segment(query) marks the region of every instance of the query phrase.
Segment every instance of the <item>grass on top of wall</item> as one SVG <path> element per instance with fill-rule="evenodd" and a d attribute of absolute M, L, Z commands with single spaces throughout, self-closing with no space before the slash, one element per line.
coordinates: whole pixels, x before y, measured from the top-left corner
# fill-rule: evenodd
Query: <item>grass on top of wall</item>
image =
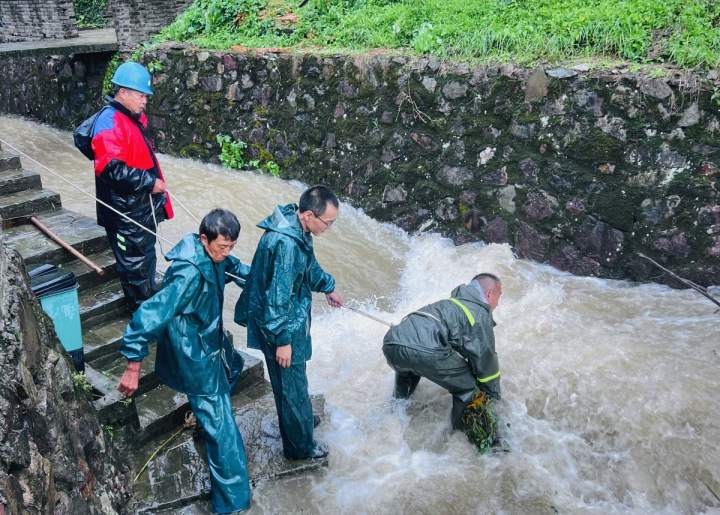
<path fill-rule="evenodd" d="M 527 64 L 535 62 L 597 57 L 623 60 L 639 63 L 668 63 L 688 68 L 710 68 L 720 65 L 720 1 L 706 0 L 311 0 L 303 7 L 299 7 L 300 0 L 195 0 L 192 5 L 161 33 L 157 40 L 187 41 L 206 48 L 225 49 L 235 45 L 247 47 L 292 47 L 352 51 L 382 48 L 449 58 L 511 61 Z"/>

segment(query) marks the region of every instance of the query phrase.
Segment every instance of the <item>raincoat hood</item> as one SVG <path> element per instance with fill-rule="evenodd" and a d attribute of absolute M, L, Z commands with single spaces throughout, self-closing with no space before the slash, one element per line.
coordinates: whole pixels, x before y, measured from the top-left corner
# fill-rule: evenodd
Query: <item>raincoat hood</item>
<path fill-rule="evenodd" d="M 452 290 L 451 297 L 456 298 L 464 302 L 471 302 L 476 304 L 487 310 L 492 317 L 492 312 L 484 294 L 481 288 L 469 284 L 467 285 L 461 285 Z"/>
<path fill-rule="evenodd" d="M 264 230 L 274 231 L 288 236 L 294 239 L 304 250 L 309 252 L 313 250 L 313 241 L 310 233 L 305 232 L 297 215 L 298 207 L 296 204 L 288 204 L 283 206 L 277 205 L 272 214 L 260 222 L 257 226 Z"/>
<path fill-rule="evenodd" d="M 188 234 L 165 255 L 166 261 L 182 261 L 190 263 L 198 269 L 206 281 L 213 283 L 217 283 L 215 268 L 215 264 L 206 252 L 201 242 L 198 234 Z"/>

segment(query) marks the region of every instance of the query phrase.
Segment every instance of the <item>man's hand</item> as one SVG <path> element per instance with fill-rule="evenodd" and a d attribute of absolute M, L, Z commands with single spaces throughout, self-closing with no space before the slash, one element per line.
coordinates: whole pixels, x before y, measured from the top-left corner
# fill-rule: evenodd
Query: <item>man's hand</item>
<path fill-rule="evenodd" d="M 334 291 L 333 292 L 326 294 L 326 300 L 330 306 L 335 308 L 339 308 L 343 306 L 343 302 L 342 298 L 338 292 Z"/>
<path fill-rule="evenodd" d="M 277 347 L 276 352 L 276 360 L 280 366 L 284 368 L 288 368 L 291 364 L 292 352 L 292 348 L 290 344 L 286 345 Z"/>
<path fill-rule="evenodd" d="M 161 179 L 156 179 L 152 191 L 153 194 L 161 193 L 166 191 L 166 187 L 165 182 Z"/>
<path fill-rule="evenodd" d="M 125 371 L 122 376 L 119 384 L 118 389 L 124 396 L 130 396 L 138 389 L 141 366 L 141 361 L 129 361 Z"/>

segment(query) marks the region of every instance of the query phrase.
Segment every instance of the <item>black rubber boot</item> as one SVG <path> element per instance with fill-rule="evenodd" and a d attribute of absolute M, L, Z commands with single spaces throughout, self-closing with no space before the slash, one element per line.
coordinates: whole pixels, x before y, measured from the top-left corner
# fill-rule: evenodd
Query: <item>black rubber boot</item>
<path fill-rule="evenodd" d="M 412 394 L 416 388 L 421 377 L 411 372 L 396 372 L 395 379 L 394 397 L 398 399 L 408 399 Z"/>
<path fill-rule="evenodd" d="M 472 391 L 461 394 L 452 394 L 453 403 L 450 417 L 451 419 L 451 425 L 453 430 L 463 430 L 466 428 L 463 419 L 466 408 L 472 401 L 473 397 L 473 392 Z"/>

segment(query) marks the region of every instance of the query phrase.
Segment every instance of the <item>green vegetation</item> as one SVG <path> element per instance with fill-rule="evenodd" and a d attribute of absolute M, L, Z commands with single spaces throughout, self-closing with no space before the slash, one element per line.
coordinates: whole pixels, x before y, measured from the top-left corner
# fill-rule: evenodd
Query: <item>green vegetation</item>
<path fill-rule="evenodd" d="M 108 26 L 108 21 L 105 15 L 107 7 L 107 0 L 74 0 L 74 8 L 76 19 L 76 26 L 81 29 L 100 28 Z"/>
<path fill-rule="evenodd" d="M 71 378 L 76 390 L 83 393 L 87 394 L 92 391 L 92 386 L 88 381 L 84 373 L 80 372 L 71 372 Z"/>
<path fill-rule="evenodd" d="M 115 435 L 115 428 L 113 425 L 109 425 L 103 424 L 101 428 L 106 437 L 109 442 L 113 442 Z"/>
<path fill-rule="evenodd" d="M 303 8 L 298 7 L 299 0 L 195 0 L 191 6 L 160 34 L 159 40 L 188 41 L 203 47 L 225 49 L 235 45 L 247 47 L 294 47 L 354 51 L 382 48 L 437 55 L 442 58 L 497 60 L 511 60 L 521 63 L 595 57 L 620 59 L 643 63 L 670 63 L 687 67 L 714 67 L 720 65 L 720 2 L 713 0 L 355 0 L 312 0 Z"/>
<path fill-rule="evenodd" d="M 253 169 L 260 169 L 276 177 L 280 175 L 280 167 L 277 163 L 270 159 L 258 159 L 246 160 L 245 151 L 247 144 L 243 141 L 236 141 L 230 135 L 222 134 L 218 134 L 215 139 L 221 148 L 220 160 L 225 167 L 236 169 L 250 168 Z M 261 157 L 265 154 L 270 156 L 269 151 L 261 152 Z"/>
<path fill-rule="evenodd" d="M 463 416 L 464 430 L 469 441 L 476 445 L 481 454 L 489 451 L 498 435 L 497 430 L 497 419 L 493 401 L 481 390 L 477 389 L 475 393 L 472 401 L 467 407 Z"/>
<path fill-rule="evenodd" d="M 107 66 L 103 80 L 103 85 L 102 92 L 103 96 L 107 95 L 113 92 L 114 86 L 111 81 L 113 76 L 115 72 L 122 62 L 121 58 L 119 53 L 116 53 L 110 61 Z"/>
<path fill-rule="evenodd" d="M 244 152 L 247 147 L 246 143 L 242 141 L 235 141 L 231 136 L 223 134 L 219 134 L 215 137 L 217 142 L 221 148 L 220 160 L 224 166 L 234 169 L 240 169 L 249 164 L 245 162 Z"/>

